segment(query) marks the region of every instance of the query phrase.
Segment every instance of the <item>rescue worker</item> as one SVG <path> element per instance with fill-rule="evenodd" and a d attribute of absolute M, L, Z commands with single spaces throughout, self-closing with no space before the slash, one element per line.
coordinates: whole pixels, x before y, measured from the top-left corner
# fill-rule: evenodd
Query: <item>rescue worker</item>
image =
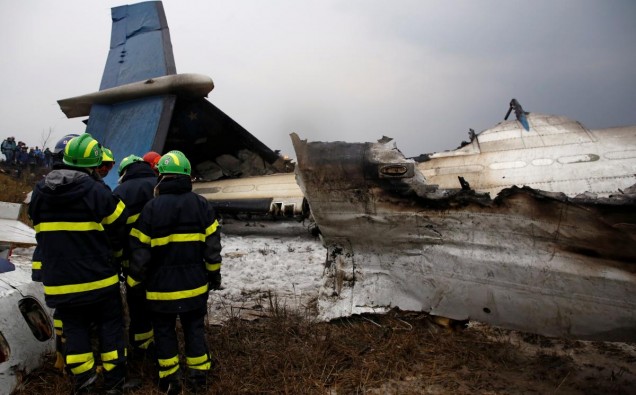
<path fill-rule="evenodd" d="M 170 394 L 179 393 L 181 388 L 178 344 L 175 330 L 177 317 L 179 317 L 185 340 L 186 386 L 193 392 L 207 389 L 207 374 L 211 367 L 211 360 L 205 340 L 205 321 L 209 289 L 221 289 L 221 251 L 220 232 L 214 210 L 203 197 L 192 192 L 191 167 L 189 160 L 180 151 L 171 151 L 161 157 L 158 164 L 159 180 L 155 188 L 155 198 L 147 203 L 130 233 L 131 254 L 130 271 L 127 281 L 133 292 L 144 292 L 152 320 L 158 363 L 159 389 Z"/>
<path fill-rule="evenodd" d="M 134 155 L 130 155 L 121 160 L 118 171 L 119 177 L 119 184 L 113 192 L 117 196 L 126 204 L 129 216 L 127 220 L 127 234 L 130 232 L 146 203 L 153 198 L 153 191 L 158 179 L 147 162 L 143 161 L 141 157 Z M 148 311 L 145 307 L 145 296 L 139 293 L 131 292 L 127 289 L 126 298 L 128 306 L 130 323 L 129 330 L 129 340 L 133 352 L 129 355 L 129 359 L 141 360 L 151 348 L 153 341 L 153 332 Z M 130 251 L 126 242 L 121 263 L 124 276 L 128 274 Z"/>
<path fill-rule="evenodd" d="M 96 168 L 96 172 L 102 179 L 106 177 L 112 168 L 114 167 L 115 161 L 114 155 L 110 149 L 102 147 L 102 161 L 100 165 Z"/>
<path fill-rule="evenodd" d="M 7 164 L 12 165 L 14 164 L 16 150 L 17 144 L 16 146 L 15 138 L 11 136 L 4 140 L 1 145 L 1 152 L 5 155 Z"/>
<path fill-rule="evenodd" d="M 155 173 L 156 174 L 158 175 L 157 164 L 161 156 L 160 154 L 154 151 L 150 151 L 143 155 L 143 160 L 149 164 Z"/>
<path fill-rule="evenodd" d="M 104 374 L 104 387 L 107 393 L 117 393 L 122 390 L 125 379 L 125 347 L 121 299 L 119 295 L 119 272 L 113 258 L 114 251 L 120 250 L 127 215 L 125 204 L 90 175 L 102 161 L 102 149 L 98 142 L 88 134 L 83 134 L 68 141 L 63 152 L 63 166 L 50 172 L 34 189 L 29 209 L 29 215 L 33 222 L 42 261 L 42 279 L 46 304 L 57 311 L 58 316 L 63 322 L 66 339 L 66 364 L 74 377 L 74 389 L 76 393 L 90 391 L 96 380 L 96 367 L 90 339 L 90 330 L 93 323 L 97 326 Z"/>
<path fill-rule="evenodd" d="M 59 316 L 57 308 L 53 313 L 55 335 L 56 359 L 54 365 L 56 369 L 63 370 L 64 366 L 64 358 L 65 354 L 64 347 L 66 340 L 63 331 L 63 323 Z M 58 141 L 55 145 L 51 157 L 51 165 L 53 170 L 61 169 L 64 167 L 63 162 L 63 151 L 67 144 L 73 137 L 77 137 L 79 134 L 67 134 Z M 42 265 L 41 249 L 37 244 L 32 259 L 32 281 L 38 282 L 42 282 Z M 45 181 L 40 181 L 41 185 Z"/>

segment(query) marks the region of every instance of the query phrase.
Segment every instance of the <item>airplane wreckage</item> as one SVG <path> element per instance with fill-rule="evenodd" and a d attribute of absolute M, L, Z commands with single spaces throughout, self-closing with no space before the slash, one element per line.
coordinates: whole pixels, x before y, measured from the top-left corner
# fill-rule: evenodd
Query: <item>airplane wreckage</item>
<path fill-rule="evenodd" d="M 192 189 L 206 198 L 221 215 L 256 214 L 273 217 L 312 218 L 327 250 L 324 283 L 319 298 L 319 315 L 323 320 L 368 312 L 384 312 L 396 307 L 461 320 L 476 320 L 505 328 L 557 337 L 636 342 L 636 126 L 591 130 L 566 117 L 525 112 L 514 98 L 504 121 L 478 134 L 471 131 L 470 141 L 455 150 L 405 158 L 389 137 L 374 143 L 309 142 L 291 134 L 298 164 L 279 156 L 205 98 L 215 85 L 209 77 L 197 74 L 177 74 L 166 18 L 161 1 L 152 1 L 112 8 L 111 44 L 99 92 L 57 101 L 67 117 L 88 116 L 86 131 L 119 156 L 181 149 L 191 160 L 197 179 Z M 2 313 L 0 383 L 3 388 L 15 388 L 18 373 L 32 370 L 42 354 L 52 351 L 52 321 L 44 305 L 41 286 L 2 272 Z M 118 183 L 115 171 L 104 180 L 113 188 Z M 24 321 L 12 312 L 17 302 Z M 506 120 L 514 109 L 516 120 Z"/>
<path fill-rule="evenodd" d="M 404 157 L 389 138 L 373 143 L 307 142 L 292 134 L 297 160 L 296 176 L 328 251 L 325 281 L 319 300 L 320 318 L 327 319 L 368 312 L 384 312 L 395 307 L 461 320 L 477 320 L 504 328 L 566 338 L 614 341 L 636 341 L 636 126 L 591 130 L 566 117 L 525 112 L 514 98 L 510 106 L 517 111 L 517 120 L 504 121 L 492 128 L 471 136 L 471 141 L 456 150 L 424 155 L 422 163 Z"/>

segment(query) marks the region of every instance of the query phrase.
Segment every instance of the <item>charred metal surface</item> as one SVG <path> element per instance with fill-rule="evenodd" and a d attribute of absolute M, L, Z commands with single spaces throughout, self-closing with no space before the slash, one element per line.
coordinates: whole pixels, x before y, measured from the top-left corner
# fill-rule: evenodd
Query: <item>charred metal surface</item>
<path fill-rule="evenodd" d="M 416 166 L 413 172 L 389 177 L 380 170 L 392 166 L 407 168 L 415 162 L 405 159 L 393 143 L 305 142 L 293 133 L 292 138 L 297 156 L 297 180 L 309 204 L 328 251 L 327 273 L 319 304 L 324 319 L 371 311 L 379 312 L 396 306 L 406 310 L 423 311 L 459 320 L 473 319 L 508 328 L 560 337 L 629 341 L 636 340 L 636 195 L 633 187 L 602 198 L 582 193 L 575 197 L 523 187 L 504 188 L 496 197 L 467 188 L 443 188 L 428 183 Z"/>

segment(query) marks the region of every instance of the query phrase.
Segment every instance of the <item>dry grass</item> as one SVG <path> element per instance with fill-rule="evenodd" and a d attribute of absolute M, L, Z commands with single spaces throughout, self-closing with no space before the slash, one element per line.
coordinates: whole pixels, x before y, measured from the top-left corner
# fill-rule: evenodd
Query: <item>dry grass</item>
<path fill-rule="evenodd" d="M 42 177 L 45 173 L 41 171 L 31 174 L 25 171 L 20 177 L 16 177 L 16 173 L 13 169 L 6 167 L 3 162 L 0 168 L 0 201 L 14 203 L 23 203 L 28 193 L 32 191 L 34 186 Z M 20 214 L 18 219 L 31 227 L 31 222 L 26 211 L 26 206 L 24 206 Z"/>
<path fill-rule="evenodd" d="M 22 203 L 29 192 L 31 192 L 36 183 L 41 179 L 44 173 L 40 172 L 31 174 L 25 171 L 18 179 L 15 175 L 15 172 L 10 169 L 0 165 L 0 201 L 16 203 Z"/>
<path fill-rule="evenodd" d="M 529 355 L 512 337 L 516 333 L 478 326 L 458 331 L 437 327 L 427 315 L 394 311 L 387 314 L 356 316 L 327 323 L 312 322 L 306 315 L 287 312 L 275 306 L 269 316 L 252 322 L 230 317 L 223 326 L 210 326 L 207 332 L 208 342 L 214 361 L 208 394 L 519 394 L 630 394 L 634 387 L 634 373 L 596 366 L 584 373 L 572 358 L 557 351 L 567 348 L 572 349 L 572 343 L 545 339 L 543 347 Z M 22 389 L 16 394 L 68 393 L 70 386 L 67 379 L 52 369 L 52 361 L 47 361 L 44 367 L 28 376 Z M 154 368 L 150 360 L 140 366 L 134 364 L 133 369 L 141 374 L 145 384 L 136 394 L 157 394 Z M 634 361 L 623 355 L 625 364 Z"/>

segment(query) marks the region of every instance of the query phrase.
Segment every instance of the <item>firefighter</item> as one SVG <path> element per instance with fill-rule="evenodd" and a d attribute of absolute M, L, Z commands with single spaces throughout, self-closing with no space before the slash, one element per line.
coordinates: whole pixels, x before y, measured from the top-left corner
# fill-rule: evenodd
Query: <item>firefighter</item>
<path fill-rule="evenodd" d="M 153 193 L 157 180 L 155 173 L 147 162 L 137 155 L 130 155 L 121 160 L 118 170 L 119 184 L 113 192 L 126 204 L 129 216 L 127 220 L 127 234 L 132 229 L 145 204 L 153 198 Z M 148 351 L 152 349 L 153 333 L 149 315 L 145 305 L 145 298 L 143 294 L 132 292 L 127 288 L 126 297 L 128 306 L 130 323 L 129 330 L 129 342 L 132 347 L 132 352 L 128 359 L 142 360 Z M 121 263 L 124 276 L 128 274 L 130 252 L 126 242 Z"/>
<path fill-rule="evenodd" d="M 63 151 L 63 165 L 49 173 L 34 189 L 29 209 L 29 215 L 33 222 L 41 258 L 44 263 L 41 274 L 46 304 L 55 309 L 64 326 L 66 341 L 66 364 L 74 378 L 74 389 L 75 393 L 92 391 L 97 377 L 95 362 L 90 339 L 91 324 L 95 324 L 98 330 L 101 358 L 104 374 L 104 388 L 108 394 L 122 391 L 125 379 L 125 342 L 123 332 L 122 306 L 119 294 L 119 271 L 113 256 L 115 251 L 120 250 L 127 214 L 125 204 L 90 175 L 103 159 L 101 145 L 87 133 L 69 140 Z"/>
<path fill-rule="evenodd" d="M 211 367 L 211 360 L 205 340 L 205 321 L 209 289 L 221 289 L 221 247 L 219 226 L 214 211 L 203 197 L 192 192 L 190 163 L 182 152 L 171 151 L 161 157 L 158 165 L 159 179 L 155 189 L 155 198 L 147 203 L 130 233 L 131 254 L 130 271 L 127 281 L 133 292 L 145 292 L 146 300 L 151 315 L 158 363 L 159 389 L 167 393 L 177 393 L 181 390 L 178 341 L 175 330 L 177 317 L 179 317 L 185 340 L 186 386 L 193 392 L 207 389 L 207 374 Z"/>
<path fill-rule="evenodd" d="M 155 174 L 158 174 L 157 168 L 157 164 L 161 156 L 160 154 L 154 151 L 150 151 L 143 155 L 143 160 L 148 163 L 149 163 Z"/>
<path fill-rule="evenodd" d="M 113 167 L 115 163 L 115 159 L 113 154 L 111 150 L 105 147 L 102 147 L 102 160 L 101 164 L 97 167 L 95 172 L 99 175 L 101 179 L 105 178 Z"/>
<path fill-rule="evenodd" d="M 64 366 L 64 347 L 66 340 L 63 333 L 63 324 L 56 309 L 53 313 L 55 336 L 56 358 L 54 365 L 58 370 L 63 370 Z M 61 138 L 54 147 L 51 158 L 51 165 L 53 170 L 59 169 L 63 168 L 63 152 L 66 145 L 73 137 L 77 137 L 79 134 L 68 134 Z M 42 258 L 41 249 L 36 245 L 32 259 L 32 281 L 38 282 L 42 282 Z M 42 184 L 44 181 L 40 181 Z"/>

